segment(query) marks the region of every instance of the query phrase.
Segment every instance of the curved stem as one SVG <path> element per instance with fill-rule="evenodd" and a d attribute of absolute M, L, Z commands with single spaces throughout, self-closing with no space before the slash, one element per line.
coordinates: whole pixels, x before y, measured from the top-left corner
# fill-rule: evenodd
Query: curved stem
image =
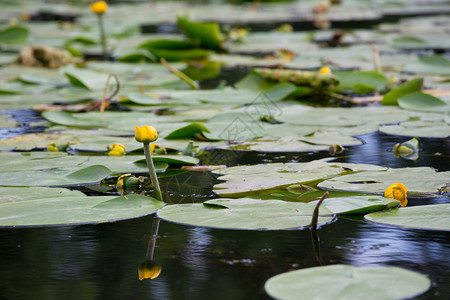
<path fill-rule="evenodd" d="M 144 152 L 149 172 L 150 177 L 154 191 L 158 200 L 163 201 L 163 199 L 156 172 L 153 161 L 151 155 L 150 146 L 149 148 L 149 143 L 143 143 L 144 148 Z"/>

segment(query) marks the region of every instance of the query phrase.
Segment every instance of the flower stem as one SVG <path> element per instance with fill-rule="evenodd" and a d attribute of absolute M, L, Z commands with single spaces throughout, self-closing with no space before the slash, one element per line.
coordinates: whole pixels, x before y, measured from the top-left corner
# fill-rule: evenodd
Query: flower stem
<path fill-rule="evenodd" d="M 102 49 L 103 59 L 105 62 L 107 59 L 107 54 L 106 37 L 103 22 L 103 16 L 102 14 L 98 14 L 98 20 L 100 33 L 100 37 Z"/>
<path fill-rule="evenodd" d="M 143 143 L 144 147 L 144 152 L 149 172 L 150 177 L 154 191 L 158 200 L 163 201 L 163 199 L 156 172 L 151 155 L 151 153 L 149 145 L 151 143 Z"/>

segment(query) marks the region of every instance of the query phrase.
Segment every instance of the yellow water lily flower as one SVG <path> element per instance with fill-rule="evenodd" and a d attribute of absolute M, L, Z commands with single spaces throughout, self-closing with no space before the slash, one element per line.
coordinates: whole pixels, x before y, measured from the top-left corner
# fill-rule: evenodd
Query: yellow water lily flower
<path fill-rule="evenodd" d="M 319 73 L 322 75 L 327 75 L 331 73 L 331 69 L 329 67 L 325 66 L 323 67 L 319 70 Z"/>
<path fill-rule="evenodd" d="M 124 155 L 126 151 L 124 146 L 122 144 L 118 143 L 114 143 L 111 148 L 108 144 L 107 150 L 108 149 L 109 150 L 108 155 L 111 156 L 119 156 Z"/>
<path fill-rule="evenodd" d="M 58 152 L 59 150 L 56 144 L 57 143 L 50 143 L 47 148 L 47 151 L 54 152 Z"/>
<path fill-rule="evenodd" d="M 407 197 L 407 190 L 406 186 L 401 183 L 394 183 L 385 190 L 384 195 L 385 198 L 392 198 L 400 201 L 400 205 L 402 206 L 406 206 L 408 202 Z"/>
<path fill-rule="evenodd" d="M 139 265 L 138 269 L 139 279 L 139 280 L 148 279 L 153 279 L 159 276 L 161 272 L 161 266 L 150 261 L 148 261 Z"/>
<path fill-rule="evenodd" d="M 98 15 L 100 14 L 104 14 L 107 11 L 108 7 L 107 3 L 104 1 L 98 1 L 90 4 L 90 7 L 93 12 Z"/>
<path fill-rule="evenodd" d="M 135 137 L 136 141 L 146 143 L 150 143 L 156 141 L 158 138 L 158 133 L 156 129 L 152 126 L 143 126 L 141 127 L 135 126 Z"/>

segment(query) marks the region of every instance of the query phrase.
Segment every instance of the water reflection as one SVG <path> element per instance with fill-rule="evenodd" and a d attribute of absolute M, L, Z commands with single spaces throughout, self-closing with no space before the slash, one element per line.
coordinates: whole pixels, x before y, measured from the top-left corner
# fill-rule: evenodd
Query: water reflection
<path fill-rule="evenodd" d="M 145 261 L 140 264 L 138 268 L 139 280 L 148 279 L 155 279 L 160 275 L 162 268 L 159 264 L 153 261 L 153 257 L 157 239 L 160 220 L 159 218 L 155 217 L 153 220 L 151 232 L 147 249 Z"/>

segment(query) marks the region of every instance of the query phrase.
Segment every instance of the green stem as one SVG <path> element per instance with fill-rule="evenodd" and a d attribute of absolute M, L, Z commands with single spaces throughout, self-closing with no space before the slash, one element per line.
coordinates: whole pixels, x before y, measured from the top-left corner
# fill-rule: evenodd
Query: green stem
<path fill-rule="evenodd" d="M 325 198 L 328 196 L 329 192 L 327 191 L 326 191 L 321 198 L 317 204 L 314 210 L 312 218 L 311 227 L 314 230 L 318 229 L 317 228 L 319 213 L 319 208 Z"/>
<path fill-rule="evenodd" d="M 98 15 L 98 20 L 99 26 L 101 43 L 103 56 L 104 61 L 108 60 L 107 59 L 107 54 L 106 37 L 103 22 L 103 15 L 101 14 Z"/>
<path fill-rule="evenodd" d="M 165 59 L 166 58 L 161 58 L 160 60 L 163 65 L 168 69 L 175 75 L 185 82 L 193 89 L 197 90 L 200 88 L 197 82 L 196 82 L 182 72 L 178 70 L 167 62 Z"/>
<path fill-rule="evenodd" d="M 154 191 L 158 200 L 163 201 L 163 199 L 156 172 L 151 155 L 150 146 L 149 148 L 149 143 L 143 143 L 144 147 L 144 152 L 149 172 L 150 177 Z"/>

